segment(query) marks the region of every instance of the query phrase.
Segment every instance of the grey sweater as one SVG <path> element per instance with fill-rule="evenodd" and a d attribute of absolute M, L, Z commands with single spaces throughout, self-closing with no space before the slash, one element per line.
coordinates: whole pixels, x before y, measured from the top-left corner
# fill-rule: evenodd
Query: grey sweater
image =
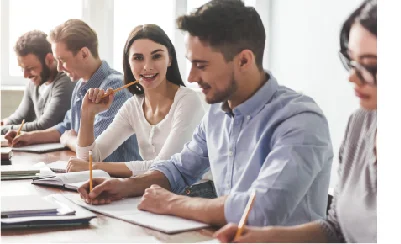
<path fill-rule="evenodd" d="M 8 117 L 8 125 L 2 127 L 2 134 L 4 134 L 11 129 L 18 129 L 18 125 L 21 125 L 23 119 L 25 119 L 25 123 L 22 129 L 24 131 L 43 130 L 58 124 L 63 120 L 66 113 L 70 108 L 71 104 L 71 95 L 76 83 L 71 82 L 70 78 L 63 73 L 58 73 L 55 78 L 55 79 L 42 97 L 39 93 L 39 87 L 35 86 L 33 82 L 30 82 L 26 87 L 22 101 L 16 111 Z"/>
<path fill-rule="evenodd" d="M 339 182 L 336 187 L 333 200 L 327 220 L 323 220 L 319 221 L 330 242 L 377 242 L 377 160 L 375 152 L 375 139 L 377 127 L 377 111 L 368 111 L 360 109 L 353 114 L 350 118 L 342 147 L 340 149 Z"/>

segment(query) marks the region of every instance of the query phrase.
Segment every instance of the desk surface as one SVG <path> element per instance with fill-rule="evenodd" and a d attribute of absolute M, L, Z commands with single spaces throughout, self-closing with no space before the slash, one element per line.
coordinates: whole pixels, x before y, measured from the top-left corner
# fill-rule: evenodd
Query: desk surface
<path fill-rule="evenodd" d="M 136 225 L 120 220 L 98 214 L 97 218 L 90 220 L 90 225 L 82 227 L 60 227 L 32 229 L 10 230 L 1 230 L 1 242 L 15 242 L 24 243 L 33 242 L 37 243 L 42 242 L 52 243 L 59 242 L 85 242 L 89 243 L 112 242 L 135 242 L 135 239 L 140 236 L 153 236 L 162 242 L 197 242 L 210 240 L 214 230 L 211 228 L 195 231 L 189 231 L 171 235 Z M 43 196 L 50 194 L 66 192 L 64 189 L 39 186 L 31 184 L 32 180 L 9 180 L 7 181 L 1 181 L 1 196 L 35 194 Z M 59 160 L 67 160 L 76 153 L 69 151 L 59 151 L 42 154 L 38 154 L 21 152 L 13 152 L 12 165 L 32 165 L 38 162 L 50 163 Z"/>

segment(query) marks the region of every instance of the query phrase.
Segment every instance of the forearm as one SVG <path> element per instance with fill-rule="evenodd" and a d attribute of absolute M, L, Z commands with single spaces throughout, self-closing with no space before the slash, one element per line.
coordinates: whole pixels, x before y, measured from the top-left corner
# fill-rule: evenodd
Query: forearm
<path fill-rule="evenodd" d="M 27 132 L 28 133 L 32 135 L 32 142 L 37 144 L 44 143 L 59 142 L 60 140 L 60 134 L 58 130 L 51 128 L 50 129 Z"/>
<path fill-rule="evenodd" d="M 80 129 L 78 135 L 78 140 L 77 142 L 80 147 L 84 147 L 91 146 L 95 140 L 94 133 L 94 125 L 95 115 L 92 115 L 82 114 L 81 121 Z"/>
<path fill-rule="evenodd" d="M 216 199 L 212 199 L 192 198 L 185 196 L 180 195 L 176 195 L 174 200 L 171 205 L 170 214 L 178 216 L 187 219 L 197 220 L 209 224 L 218 226 L 222 226 L 228 223 L 227 222 L 224 213 L 224 204 L 227 196 L 220 197 Z"/>
<path fill-rule="evenodd" d="M 168 180 L 164 174 L 158 171 L 151 171 L 144 174 L 137 176 L 133 178 L 125 179 L 126 184 L 125 185 L 129 187 L 127 187 L 127 191 L 125 195 L 128 197 L 134 197 L 143 195 L 145 189 L 150 187 L 151 185 L 156 184 L 163 188 L 168 189 L 166 190 L 171 190 L 170 184 Z"/>
<path fill-rule="evenodd" d="M 288 227 L 278 227 L 279 229 L 283 228 L 283 231 L 278 231 L 275 240 L 279 242 L 292 243 L 296 242 L 301 243 L 299 242 L 312 243 L 312 242 L 319 243 L 323 243 L 328 242 L 327 237 L 321 227 L 317 222 L 310 222 L 310 223 Z"/>
<path fill-rule="evenodd" d="M 109 173 L 112 177 L 128 178 L 132 176 L 132 173 L 126 165 L 122 162 L 115 163 L 109 162 L 95 162 L 93 166 L 94 169 L 99 169 Z"/>

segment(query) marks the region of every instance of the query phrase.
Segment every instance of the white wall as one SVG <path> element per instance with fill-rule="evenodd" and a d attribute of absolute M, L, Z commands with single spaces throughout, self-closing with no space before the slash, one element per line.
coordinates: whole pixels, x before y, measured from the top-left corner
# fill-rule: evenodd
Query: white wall
<path fill-rule="evenodd" d="M 344 20 L 361 2 L 361 0 L 271 0 L 271 6 L 270 26 L 266 27 L 267 37 L 269 41 L 268 52 L 269 68 L 280 84 L 284 85 L 312 97 L 317 102 L 324 112 L 329 122 L 329 126 L 334 149 L 334 157 L 330 187 L 334 187 L 337 180 L 338 152 L 349 116 L 353 111 L 359 107 L 358 102 L 354 95 L 353 87 L 348 81 L 348 77 L 337 55 L 339 48 L 339 31 Z"/>

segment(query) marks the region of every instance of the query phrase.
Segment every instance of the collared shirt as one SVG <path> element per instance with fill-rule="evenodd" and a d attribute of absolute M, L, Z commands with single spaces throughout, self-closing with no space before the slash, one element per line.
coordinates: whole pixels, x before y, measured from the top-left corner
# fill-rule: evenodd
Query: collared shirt
<path fill-rule="evenodd" d="M 213 104 L 194 133 L 191 141 L 185 145 L 183 150 L 180 154 L 176 154 L 169 160 L 155 163 L 150 169 L 159 171 L 165 174 L 169 181 L 173 192 L 180 193 L 186 186 L 195 183 L 210 167 L 218 196 L 228 195 L 224 205 L 224 212 L 227 222 L 239 223 L 253 188 L 256 192 L 256 198 L 248 219 L 248 224 L 257 226 L 276 225 L 295 225 L 326 217 L 328 190 L 333 154 L 327 121 L 321 110 L 311 98 L 279 85 L 272 75 L 268 74 L 269 79 L 253 96 L 229 112 L 223 110 L 221 104 Z"/>
<path fill-rule="evenodd" d="M 67 130 L 73 129 L 78 133 L 80 128 L 81 110 L 82 101 L 89 88 L 98 88 L 106 90 L 108 88 L 116 89 L 117 88 L 123 86 L 122 75 L 118 72 L 109 67 L 106 61 L 102 61 L 101 65 L 98 69 L 86 83 L 81 79 L 77 84 L 72 94 L 71 103 L 71 109 L 66 114 L 63 122 L 62 122 L 54 127 L 62 134 Z M 115 94 L 113 102 L 109 109 L 96 115 L 94 125 L 94 136 L 96 138 L 110 125 L 118 111 L 122 107 L 123 103 L 133 96 L 127 89 L 123 89 Z M 105 159 L 102 161 L 109 162 L 123 162 L 137 160 L 141 160 L 139 153 L 138 145 L 135 134 L 130 137 Z"/>

